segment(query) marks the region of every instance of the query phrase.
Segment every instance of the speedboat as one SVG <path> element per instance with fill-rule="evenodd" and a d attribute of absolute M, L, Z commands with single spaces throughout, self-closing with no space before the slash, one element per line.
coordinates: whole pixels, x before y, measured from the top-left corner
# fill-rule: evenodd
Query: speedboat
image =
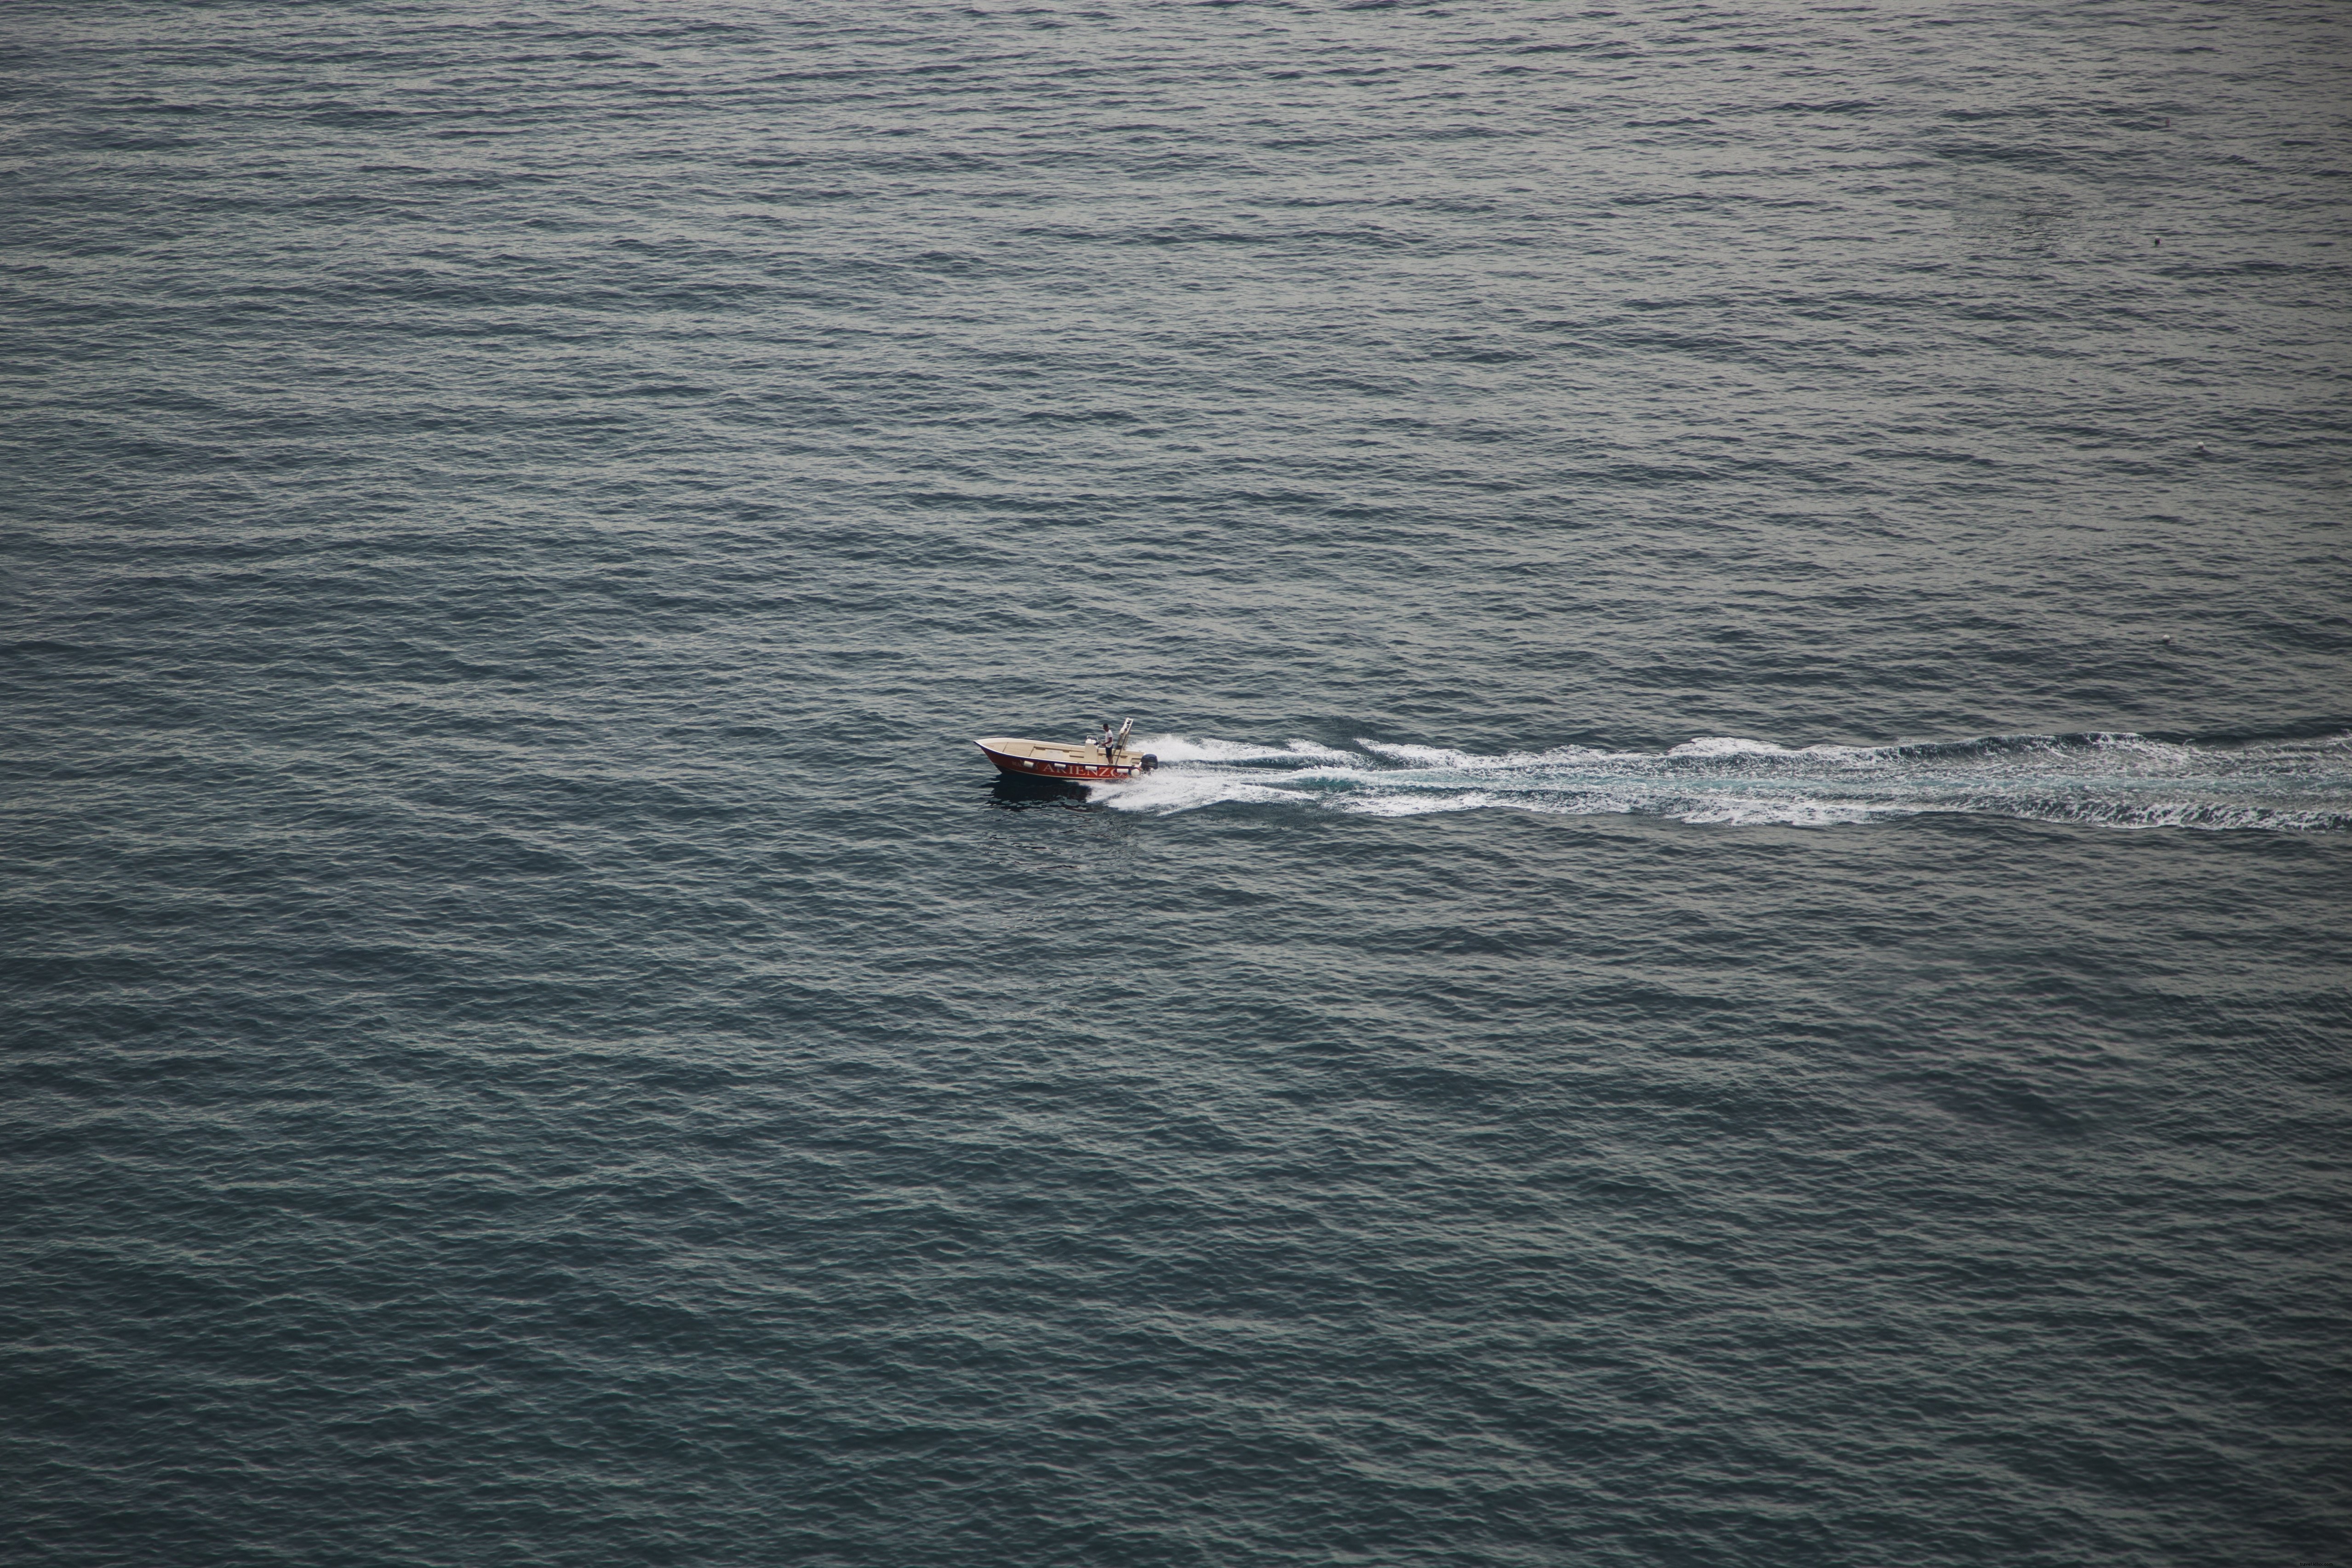
<path fill-rule="evenodd" d="M 1062 743 L 1024 739 L 996 737 L 976 739 L 973 743 L 1004 773 L 1022 777 L 1099 782 L 1130 779 L 1156 769 L 1159 757 L 1129 749 L 1126 743 L 1134 721 L 1129 720 L 1113 737 L 1108 732 L 1098 741 Z"/>

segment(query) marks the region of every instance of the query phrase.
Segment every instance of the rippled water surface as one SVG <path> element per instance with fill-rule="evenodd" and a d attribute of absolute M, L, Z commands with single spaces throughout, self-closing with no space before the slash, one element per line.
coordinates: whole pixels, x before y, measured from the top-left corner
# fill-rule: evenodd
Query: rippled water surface
<path fill-rule="evenodd" d="M 0 10 L 0 1454 L 9 1560 L 57 1564 L 2308 1564 L 2352 1552 L 2347 1318 L 2352 837 L 2350 20 L 2335 5 L 1849 6 L 16 4 Z M 1061 739 L 1131 713 L 1162 765 L 1097 789 L 998 781 L 970 736 Z"/>

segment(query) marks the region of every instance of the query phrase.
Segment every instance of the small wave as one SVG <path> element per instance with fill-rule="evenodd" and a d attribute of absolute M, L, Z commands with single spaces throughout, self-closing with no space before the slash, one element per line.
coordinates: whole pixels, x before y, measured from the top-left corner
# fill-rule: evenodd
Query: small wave
<path fill-rule="evenodd" d="M 2240 747 L 2202 746 L 2125 733 L 2090 732 L 1870 747 L 1823 744 L 1798 749 L 1741 737 L 1699 737 L 1663 752 L 1608 752 L 1576 746 L 1485 754 L 1447 747 L 1359 740 L 1353 752 L 1296 740 L 1278 745 L 1167 735 L 1145 743 L 1163 760 L 1160 771 L 1136 782 L 1094 786 L 1094 797 L 1117 809 L 1164 815 L 1223 804 L 1279 805 L 1390 817 L 1496 808 L 1563 815 L 1643 815 L 1695 823 L 1817 826 L 1944 812 L 2117 827 L 2322 831 L 2352 827 L 2352 734 Z"/>

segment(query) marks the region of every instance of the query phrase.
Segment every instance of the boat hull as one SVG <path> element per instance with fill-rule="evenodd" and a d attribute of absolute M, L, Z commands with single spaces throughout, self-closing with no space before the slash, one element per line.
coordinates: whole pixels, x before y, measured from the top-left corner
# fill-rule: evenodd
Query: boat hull
<path fill-rule="evenodd" d="M 1157 757 L 1128 750 L 1108 751 L 1104 748 L 1008 738 L 984 738 L 972 742 L 1004 773 L 1024 778 L 1080 782 L 1116 782 L 1131 779 L 1156 767 Z"/>

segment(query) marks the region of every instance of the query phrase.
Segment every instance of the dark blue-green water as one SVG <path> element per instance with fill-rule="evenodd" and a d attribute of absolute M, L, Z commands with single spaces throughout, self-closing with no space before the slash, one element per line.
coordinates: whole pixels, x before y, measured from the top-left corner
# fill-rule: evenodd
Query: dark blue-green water
<path fill-rule="evenodd" d="M 2352 16 L 2336 4 L 1894 6 L 10 3 L 0 42 L 0 1552 L 12 1564 L 1574 1565 L 2319 1565 L 2352 1552 Z M 1129 713 L 1165 765 L 1139 784 L 1055 795 L 998 783 L 970 737 L 1076 735 Z"/>

